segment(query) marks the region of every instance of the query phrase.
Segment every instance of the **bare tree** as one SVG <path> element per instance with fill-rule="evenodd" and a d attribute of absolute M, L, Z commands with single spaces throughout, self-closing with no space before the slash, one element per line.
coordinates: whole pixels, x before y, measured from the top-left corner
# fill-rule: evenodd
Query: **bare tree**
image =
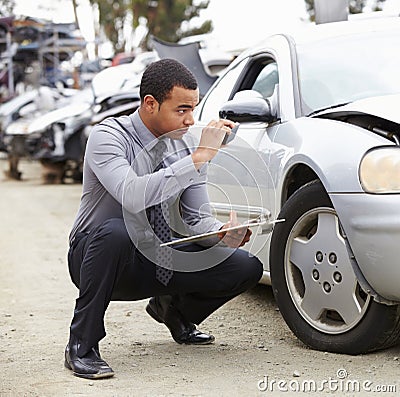
<path fill-rule="evenodd" d="M 13 12 L 15 5 L 15 0 L 0 0 L 0 16 L 9 16 L 13 14 Z"/>

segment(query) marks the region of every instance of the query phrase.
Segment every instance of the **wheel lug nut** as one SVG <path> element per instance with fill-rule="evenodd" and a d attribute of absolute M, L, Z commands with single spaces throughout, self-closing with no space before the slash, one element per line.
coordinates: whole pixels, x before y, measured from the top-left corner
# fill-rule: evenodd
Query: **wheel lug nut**
<path fill-rule="evenodd" d="M 325 292 L 330 293 L 331 291 L 331 286 L 328 282 L 324 282 L 323 284 L 323 288 Z"/>
<path fill-rule="evenodd" d="M 342 277 L 341 273 L 337 272 L 336 271 L 333 275 L 334 280 L 339 283 L 342 281 Z"/>
<path fill-rule="evenodd" d="M 319 274 L 318 270 L 314 269 L 312 272 L 312 275 L 315 280 L 318 280 L 319 278 Z"/>
<path fill-rule="evenodd" d="M 329 254 L 329 262 L 333 264 L 336 263 L 337 259 L 337 258 L 336 254 L 332 252 L 332 253 Z"/>
<path fill-rule="evenodd" d="M 316 254 L 316 258 L 317 262 L 322 262 L 323 258 L 323 255 L 321 251 L 318 251 Z"/>

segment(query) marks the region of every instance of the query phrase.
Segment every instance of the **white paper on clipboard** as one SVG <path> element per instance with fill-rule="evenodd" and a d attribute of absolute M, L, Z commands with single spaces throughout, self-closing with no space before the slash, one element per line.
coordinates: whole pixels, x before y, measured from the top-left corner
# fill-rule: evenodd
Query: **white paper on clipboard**
<path fill-rule="evenodd" d="M 252 220 L 239 225 L 226 228 L 197 235 L 181 238 L 160 244 L 160 247 L 170 246 L 183 243 L 199 241 L 228 231 L 242 229 L 240 228 L 245 228 L 261 226 L 271 223 L 271 222 L 264 219 L 260 221 L 258 217 L 256 220 Z"/>

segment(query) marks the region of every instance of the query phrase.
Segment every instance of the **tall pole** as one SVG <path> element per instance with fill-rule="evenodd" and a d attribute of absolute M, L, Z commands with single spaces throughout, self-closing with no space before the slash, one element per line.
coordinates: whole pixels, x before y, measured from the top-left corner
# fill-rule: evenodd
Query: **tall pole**
<path fill-rule="evenodd" d="M 73 5 L 74 17 L 76 27 L 78 27 L 78 23 L 77 10 L 77 4 L 76 0 L 72 0 Z"/>
<path fill-rule="evenodd" d="M 13 60 L 13 56 L 11 44 L 11 33 L 9 30 L 6 35 L 7 52 L 8 58 L 8 86 L 9 96 L 13 96 L 14 94 L 14 79 Z"/>

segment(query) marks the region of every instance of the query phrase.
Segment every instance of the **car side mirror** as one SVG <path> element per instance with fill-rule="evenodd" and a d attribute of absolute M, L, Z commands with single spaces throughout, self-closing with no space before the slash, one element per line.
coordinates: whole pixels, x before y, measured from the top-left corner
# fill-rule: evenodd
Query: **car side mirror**
<path fill-rule="evenodd" d="M 245 90 L 237 93 L 233 98 L 233 99 L 223 104 L 219 112 L 220 118 L 225 118 L 239 123 L 244 122 L 265 122 L 270 123 L 277 120 L 277 111 L 275 101 L 272 100 L 273 96 L 265 100 L 258 91 L 250 90 Z"/>

